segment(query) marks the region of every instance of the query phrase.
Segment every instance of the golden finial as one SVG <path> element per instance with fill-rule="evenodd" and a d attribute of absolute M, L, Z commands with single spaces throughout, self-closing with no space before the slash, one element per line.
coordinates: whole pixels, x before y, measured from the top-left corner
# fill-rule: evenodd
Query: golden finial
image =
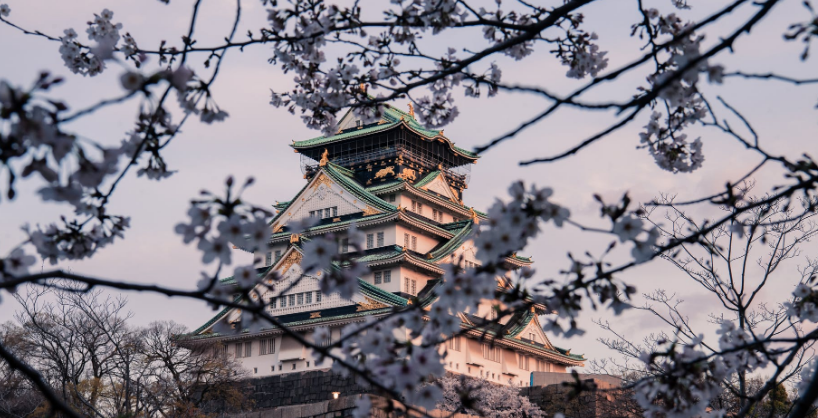
<path fill-rule="evenodd" d="M 293 233 L 290 237 L 290 243 L 297 243 L 300 241 L 300 237 L 299 234 Z"/>
<path fill-rule="evenodd" d="M 320 166 L 324 166 L 329 162 L 328 157 L 328 150 L 325 148 L 324 152 L 322 153 L 322 157 L 319 163 Z"/>
<path fill-rule="evenodd" d="M 406 252 L 407 251 L 407 247 L 406 246 L 402 246 L 402 252 Z"/>
<path fill-rule="evenodd" d="M 441 130 L 440 133 L 441 136 L 445 135 L 444 134 L 444 130 Z"/>
<path fill-rule="evenodd" d="M 472 219 L 475 224 L 479 224 L 479 218 L 477 214 L 472 207 L 470 210 Z"/>
<path fill-rule="evenodd" d="M 410 103 L 408 103 L 409 110 L 409 114 L 413 119 L 415 116 L 415 114 L 413 105 L 410 101 Z"/>

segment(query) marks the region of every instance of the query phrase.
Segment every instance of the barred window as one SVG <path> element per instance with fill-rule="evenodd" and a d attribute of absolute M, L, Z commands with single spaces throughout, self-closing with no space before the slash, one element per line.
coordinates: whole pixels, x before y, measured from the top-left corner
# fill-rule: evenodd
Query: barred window
<path fill-rule="evenodd" d="M 305 304 L 311 304 L 312 302 L 312 292 L 307 292 L 305 293 L 304 294 L 305 300 Z"/>
<path fill-rule="evenodd" d="M 269 305 L 271 309 L 276 309 L 277 302 L 277 298 L 273 297 L 270 300 Z"/>
<path fill-rule="evenodd" d="M 410 235 L 407 233 L 405 233 L 404 236 L 404 247 L 409 248 L 410 244 Z"/>
<path fill-rule="evenodd" d="M 316 291 L 315 294 L 316 298 L 316 303 L 320 303 L 322 300 L 322 295 L 320 291 Z"/>
<path fill-rule="evenodd" d="M 280 304 L 282 308 L 286 307 L 287 305 L 287 296 L 281 296 L 280 299 Z"/>
<path fill-rule="evenodd" d="M 383 271 L 383 283 L 390 283 L 391 281 L 391 271 L 389 270 L 385 271 Z"/>
<path fill-rule="evenodd" d="M 338 215 L 338 209 L 337 207 L 338 206 L 330 208 L 332 209 L 332 215 L 333 217 L 337 217 Z"/>
<path fill-rule="evenodd" d="M 282 252 L 281 250 L 277 250 L 276 252 L 275 250 L 275 260 L 276 262 L 281 258 Z"/>
<path fill-rule="evenodd" d="M 410 283 L 411 279 L 407 278 L 405 278 L 404 289 L 405 293 L 407 293 L 408 294 L 410 290 Z"/>
<path fill-rule="evenodd" d="M 245 352 L 244 357 L 251 357 L 252 353 L 252 342 L 247 342 L 243 345 L 245 345 Z"/>
<path fill-rule="evenodd" d="M 495 362 L 500 362 L 501 353 L 499 348 L 495 346 L 492 346 L 486 343 L 485 342 L 482 346 L 483 358 Z"/>
<path fill-rule="evenodd" d="M 374 235 L 372 234 L 366 234 L 366 248 L 369 249 L 373 248 L 374 242 Z"/>
<path fill-rule="evenodd" d="M 241 358 L 243 353 L 243 344 L 241 343 L 236 343 L 235 346 L 234 354 L 235 358 Z"/>
<path fill-rule="evenodd" d="M 394 203 L 396 200 L 396 195 L 394 194 L 389 194 L 388 196 L 388 200 L 390 203 Z"/>
<path fill-rule="evenodd" d="M 259 349 L 259 355 L 267 355 L 275 353 L 275 338 L 264 339 L 260 340 Z"/>
<path fill-rule="evenodd" d="M 267 252 L 265 258 L 265 264 L 266 266 L 270 266 L 272 263 L 272 252 Z"/>
<path fill-rule="evenodd" d="M 384 232 L 378 232 L 377 235 L 377 246 L 379 247 L 383 247 L 384 245 Z"/>
<path fill-rule="evenodd" d="M 523 370 L 529 370 L 529 357 L 525 355 L 519 354 L 518 355 L 518 367 Z"/>
<path fill-rule="evenodd" d="M 449 350 L 458 351 L 460 351 L 460 338 L 459 336 L 455 336 L 453 337 L 447 341 L 447 346 Z"/>
<path fill-rule="evenodd" d="M 288 301 L 290 306 L 294 306 L 295 304 L 295 295 L 289 295 L 288 298 L 289 299 Z"/>
<path fill-rule="evenodd" d="M 417 238 L 416 236 L 412 236 L 411 239 L 411 249 L 415 251 L 417 250 Z"/>
<path fill-rule="evenodd" d="M 304 294 L 302 293 L 298 293 L 297 296 L 297 301 L 298 305 L 303 305 L 304 303 Z"/>
<path fill-rule="evenodd" d="M 374 283 L 377 284 L 381 284 L 382 282 L 382 273 L 380 272 L 375 272 L 374 275 Z"/>
<path fill-rule="evenodd" d="M 417 293 L 416 288 L 416 284 L 417 284 L 416 280 L 411 280 L 411 293 L 412 295 L 416 295 Z"/>

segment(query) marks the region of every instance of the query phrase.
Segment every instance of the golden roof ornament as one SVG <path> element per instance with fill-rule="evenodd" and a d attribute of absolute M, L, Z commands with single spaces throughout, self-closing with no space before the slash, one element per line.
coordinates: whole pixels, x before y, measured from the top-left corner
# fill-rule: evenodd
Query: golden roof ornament
<path fill-rule="evenodd" d="M 473 208 L 469 208 L 470 211 L 472 219 L 475 224 L 479 224 L 479 218 L 477 214 Z"/>
<path fill-rule="evenodd" d="M 415 114 L 413 105 L 410 101 L 408 104 L 409 111 L 409 115 L 413 118 L 415 118 Z"/>
<path fill-rule="evenodd" d="M 329 162 L 328 157 L 328 149 L 325 148 L 324 152 L 322 153 L 322 157 L 320 161 L 319 160 L 319 165 L 323 167 L 324 166 Z"/>
<path fill-rule="evenodd" d="M 295 233 L 292 233 L 290 237 L 290 243 L 298 243 L 300 240 L 300 235 Z"/>

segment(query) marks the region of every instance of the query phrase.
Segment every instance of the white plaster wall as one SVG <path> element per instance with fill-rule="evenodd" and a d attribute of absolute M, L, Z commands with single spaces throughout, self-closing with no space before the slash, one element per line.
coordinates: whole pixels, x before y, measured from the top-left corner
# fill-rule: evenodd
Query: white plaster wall
<path fill-rule="evenodd" d="M 518 367 L 517 353 L 507 349 L 502 349 L 501 362 L 494 362 L 482 358 L 482 342 L 460 337 L 460 351 L 449 350 L 444 344 L 438 348 L 441 353 L 446 352 L 445 363 L 445 369 L 454 373 L 475 377 L 482 377 L 496 383 L 507 385 L 510 379 L 513 385 L 520 386 L 528 386 L 531 372 L 538 371 L 536 360 L 532 355 L 529 360 L 529 370 L 523 370 Z M 239 363 L 254 377 L 258 377 L 314 370 L 325 370 L 331 368 L 331 360 L 326 360 L 321 364 L 316 364 L 309 349 L 305 350 L 304 359 L 300 360 L 279 361 L 282 339 L 291 337 L 278 335 L 276 339 L 276 353 L 266 355 L 259 355 L 259 340 L 252 340 L 252 356 L 238 358 Z M 565 372 L 566 367 L 549 362 L 543 371 Z M 393 329 L 393 334 L 399 338 L 405 338 L 406 329 Z M 228 343 L 228 356 L 235 357 L 235 343 Z M 340 328 L 333 328 L 333 341 L 340 337 Z M 467 359 L 466 350 L 472 350 L 472 357 Z M 311 335 L 307 334 L 307 339 L 311 341 Z M 479 363 L 479 365 L 467 364 L 471 362 Z M 504 370 L 515 375 L 504 374 Z"/>
<path fill-rule="evenodd" d="M 402 246 L 404 245 L 404 234 L 407 233 L 411 236 L 417 236 L 417 248 L 414 250 L 421 253 L 426 253 L 438 245 L 439 241 L 438 239 L 424 234 L 428 234 L 425 232 L 411 229 L 396 223 L 395 228 L 396 240 L 395 244 Z M 411 237 L 410 239 L 410 247 L 411 245 Z"/>

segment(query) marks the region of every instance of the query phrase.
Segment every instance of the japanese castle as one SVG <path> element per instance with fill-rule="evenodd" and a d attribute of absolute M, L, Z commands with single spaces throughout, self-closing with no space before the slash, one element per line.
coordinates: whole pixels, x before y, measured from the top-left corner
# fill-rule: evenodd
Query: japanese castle
<path fill-rule="evenodd" d="M 267 251 L 254 253 L 260 278 L 276 270 L 282 279 L 275 292 L 267 292 L 269 313 L 291 329 L 302 332 L 309 341 L 314 327 L 329 326 L 332 340 L 336 342 L 344 325 L 387 314 L 394 308 L 418 302 L 427 309 L 435 302 L 435 289 L 442 279 L 446 263 L 462 262 L 466 268 L 479 264 L 469 235 L 487 215 L 463 203 L 463 196 L 469 181 L 470 168 L 480 157 L 456 146 L 442 131 L 427 130 L 416 120 L 410 104 L 408 113 L 388 105 L 378 123 L 364 124 L 350 111 L 341 119 L 336 135 L 291 143 L 291 147 L 300 155 L 305 186 L 291 200 L 274 204 L 278 212 L 271 223 L 271 237 Z M 545 306 L 536 305 L 529 311 L 501 319 L 492 330 L 479 325 L 495 318 L 497 301 L 485 300 L 476 311 L 459 313 L 462 328 L 470 330 L 463 336 L 451 339 L 439 349 L 448 351 L 445 368 L 452 373 L 484 378 L 499 384 L 528 385 L 531 371 L 564 372 L 568 366 L 583 366 L 585 358 L 553 345 L 544 333 L 537 316 L 546 314 Z M 330 369 L 330 359 L 317 364 L 307 347 L 275 328 L 223 334 L 217 332 L 219 322 L 235 323 L 242 313 L 228 307 L 185 338 L 187 344 L 219 342 L 228 355 L 237 358 L 253 377 Z M 349 250 L 344 235 L 353 222 L 365 236 L 365 251 L 357 260 L 368 265 L 370 272 L 359 278 L 359 293 L 348 299 L 319 291 L 318 277 L 305 276 L 300 264 L 304 255 L 300 241 L 331 232 L 338 238 L 339 252 Z M 319 222 L 305 231 L 289 231 L 288 224 L 308 217 L 319 218 Z M 531 259 L 514 255 L 505 260 L 510 271 L 531 264 Z M 498 291 L 509 287 L 508 277 L 497 277 Z M 233 277 L 221 280 L 224 285 L 235 285 Z M 328 345 L 333 341 L 321 341 L 317 344 Z"/>

